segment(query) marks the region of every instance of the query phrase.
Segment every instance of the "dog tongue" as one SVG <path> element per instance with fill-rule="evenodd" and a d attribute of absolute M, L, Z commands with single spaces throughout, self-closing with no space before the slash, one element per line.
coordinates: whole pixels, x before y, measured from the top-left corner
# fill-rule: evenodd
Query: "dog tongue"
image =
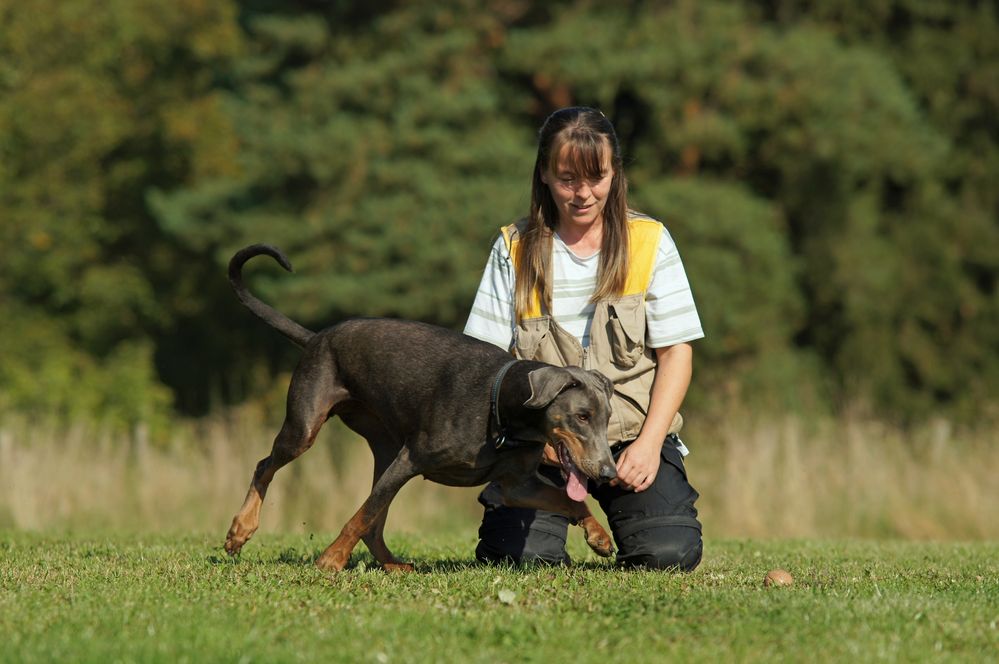
<path fill-rule="evenodd" d="M 586 483 L 586 479 L 578 468 L 573 465 L 570 465 L 567 479 L 566 492 L 571 499 L 578 502 L 582 502 L 588 494 Z"/>

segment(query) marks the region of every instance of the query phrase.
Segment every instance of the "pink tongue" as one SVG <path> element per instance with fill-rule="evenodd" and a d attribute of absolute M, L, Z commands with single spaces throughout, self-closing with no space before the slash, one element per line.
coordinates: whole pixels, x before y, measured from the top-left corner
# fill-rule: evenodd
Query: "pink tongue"
<path fill-rule="evenodd" d="M 566 492 L 571 499 L 578 502 L 582 502 L 588 494 L 586 486 L 586 479 L 578 469 L 572 466 L 568 473 Z"/>

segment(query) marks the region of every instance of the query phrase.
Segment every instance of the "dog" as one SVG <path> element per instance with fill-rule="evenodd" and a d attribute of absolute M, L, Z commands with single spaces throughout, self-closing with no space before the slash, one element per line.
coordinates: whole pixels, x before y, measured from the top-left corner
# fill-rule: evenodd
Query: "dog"
<path fill-rule="evenodd" d="M 236 555 L 258 528 L 261 505 L 276 471 L 309 449 L 324 422 L 335 414 L 366 440 L 374 457 L 374 479 L 371 494 L 315 563 L 321 568 L 336 571 L 344 569 L 358 541 L 363 540 L 379 564 L 388 571 L 412 571 L 412 565 L 396 559 L 386 546 L 383 531 L 389 505 L 402 486 L 416 475 L 449 486 L 474 486 L 490 483 L 489 496 L 508 506 L 542 509 L 563 514 L 584 529 L 587 544 L 604 558 L 614 553 L 611 538 L 583 502 L 588 479 L 602 484 L 616 478 L 616 466 L 606 438 L 612 382 L 598 372 L 517 359 L 493 345 L 429 324 L 391 319 L 350 319 L 315 334 L 250 294 L 242 282 L 241 268 L 252 256 L 269 255 L 288 271 L 293 271 L 287 258 L 275 246 L 256 244 L 238 251 L 229 262 L 228 277 L 239 299 L 252 312 L 304 350 L 289 386 L 285 418 L 269 455 L 257 464 L 245 501 L 233 519 L 224 546 L 229 555 Z M 542 481 L 536 472 L 547 444 L 555 449 L 567 485 L 565 491 Z"/>

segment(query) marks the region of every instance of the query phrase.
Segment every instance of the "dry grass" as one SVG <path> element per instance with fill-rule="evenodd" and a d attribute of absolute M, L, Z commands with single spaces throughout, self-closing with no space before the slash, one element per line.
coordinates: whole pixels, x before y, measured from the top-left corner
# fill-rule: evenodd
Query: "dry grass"
<path fill-rule="evenodd" d="M 708 537 L 871 537 L 999 539 L 999 523 L 991 516 L 999 512 L 999 448 L 994 431 L 955 433 L 943 422 L 909 436 L 884 424 L 856 419 L 813 422 L 797 418 L 758 421 L 736 416 L 714 426 L 699 424 L 695 416 L 684 433 L 693 451 L 687 462 L 691 481 L 703 495 L 698 504 Z M 169 440 L 153 445 L 141 431 L 127 437 L 109 435 L 90 425 L 56 430 L 13 420 L 0 420 L 0 527 L 35 530 L 92 528 L 223 533 L 245 494 L 254 464 L 267 453 L 275 428 L 237 410 L 230 416 L 177 425 Z M 262 532 L 336 532 L 357 508 L 371 485 L 371 460 L 365 443 L 338 424 L 330 423 L 307 455 L 279 473 L 263 507 Z M 389 521 L 388 532 L 465 530 L 473 536 L 479 512 L 474 489 L 454 489 L 415 480 L 396 498 Z"/>
<path fill-rule="evenodd" d="M 762 422 L 726 421 L 708 435 L 698 438 L 697 456 L 691 456 L 688 466 L 693 482 L 703 493 L 699 506 L 709 534 L 729 536 L 824 537 L 892 537 L 922 539 L 999 539 L 999 522 L 993 517 L 999 509 L 999 441 L 994 430 L 955 433 L 945 421 L 910 433 L 878 422 L 853 418 L 813 421 L 790 418 Z"/>
<path fill-rule="evenodd" d="M 113 436 L 85 424 L 59 431 L 19 423 L 0 427 L 0 526 L 34 530 L 53 529 L 91 529 L 219 532 L 221 539 L 245 496 L 255 464 L 268 453 L 275 428 L 266 426 L 251 416 L 234 413 L 230 418 L 212 418 L 177 426 L 168 442 L 152 445 L 142 431 L 132 436 Z M 354 513 L 370 489 L 373 463 L 365 442 L 335 421 L 324 428 L 312 450 L 278 474 L 267 495 L 262 514 L 261 532 L 336 532 Z M 473 522 L 477 511 L 474 489 L 456 489 L 414 480 L 403 489 L 393 504 L 389 525 L 391 531 L 449 530 L 456 521 Z"/>

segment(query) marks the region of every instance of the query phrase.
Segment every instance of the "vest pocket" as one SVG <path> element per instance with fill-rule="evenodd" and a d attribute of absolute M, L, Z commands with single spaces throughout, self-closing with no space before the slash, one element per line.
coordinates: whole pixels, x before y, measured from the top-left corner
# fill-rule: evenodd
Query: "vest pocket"
<path fill-rule="evenodd" d="M 645 324 L 644 315 L 644 302 L 639 300 L 635 303 L 630 303 L 624 306 L 620 304 L 614 305 L 608 305 L 608 314 L 607 331 L 612 362 L 620 367 L 625 368 L 633 367 L 644 353 Z"/>
<path fill-rule="evenodd" d="M 548 317 L 542 317 L 522 321 L 516 330 L 516 338 L 515 343 L 516 355 L 519 359 L 534 360 L 542 343 L 549 334 Z"/>

